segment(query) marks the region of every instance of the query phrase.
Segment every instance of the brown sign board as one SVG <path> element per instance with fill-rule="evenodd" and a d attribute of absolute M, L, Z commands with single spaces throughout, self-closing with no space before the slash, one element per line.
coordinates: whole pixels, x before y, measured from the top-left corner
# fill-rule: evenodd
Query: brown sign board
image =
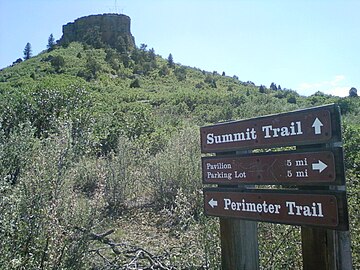
<path fill-rule="evenodd" d="M 202 168 L 203 184 L 209 184 L 233 185 L 242 184 L 266 184 L 277 185 L 281 184 L 300 185 L 344 185 L 345 177 L 344 178 L 343 159 L 342 148 L 335 148 L 330 151 L 290 152 L 256 154 L 241 156 L 231 156 L 227 155 L 212 157 L 202 157 Z"/>
<path fill-rule="evenodd" d="M 251 190 L 251 191 L 231 189 L 208 188 L 204 190 L 204 202 L 205 214 L 212 216 L 232 218 L 237 218 L 250 220 L 306 226 L 315 226 L 337 230 L 348 230 L 348 217 L 345 192 L 341 191 L 326 191 L 325 194 L 318 191 L 308 192 L 291 190 L 283 191 L 261 190 Z"/>
<path fill-rule="evenodd" d="M 269 148 L 276 147 L 321 144 L 341 141 L 340 115 L 338 106 L 334 105 L 327 105 L 308 109 L 273 115 L 244 120 L 223 123 L 210 126 L 200 127 L 201 139 L 201 149 L 203 153 L 234 151 L 244 149 Z"/>

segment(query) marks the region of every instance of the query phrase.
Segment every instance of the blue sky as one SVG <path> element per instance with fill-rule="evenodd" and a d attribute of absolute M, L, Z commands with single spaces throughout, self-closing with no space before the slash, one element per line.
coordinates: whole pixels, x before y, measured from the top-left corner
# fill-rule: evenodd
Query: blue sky
<path fill-rule="evenodd" d="M 225 72 L 229 76 L 237 75 L 241 81 L 252 81 L 257 85 L 269 86 L 273 82 L 285 88 L 296 90 L 300 95 L 310 95 L 318 91 L 339 96 L 347 96 L 351 87 L 355 87 L 360 91 L 360 1 L 355 0 L 191 0 L 34 0 L 0 0 L 0 68 L 6 67 L 18 58 L 23 57 L 23 50 L 27 42 L 31 43 L 34 56 L 46 48 L 48 37 L 52 33 L 56 39 L 60 39 L 63 25 L 80 17 L 92 14 L 113 13 L 122 13 L 132 17 L 131 30 L 137 45 L 144 43 L 166 58 L 171 52 L 175 62 L 209 71 Z"/>

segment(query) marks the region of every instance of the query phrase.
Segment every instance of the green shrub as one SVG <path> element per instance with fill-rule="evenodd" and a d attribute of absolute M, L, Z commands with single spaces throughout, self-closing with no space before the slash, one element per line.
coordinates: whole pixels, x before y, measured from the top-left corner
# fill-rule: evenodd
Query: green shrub
<path fill-rule="evenodd" d="M 174 73 L 178 81 L 184 81 L 186 78 L 186 68 L 184 67 L 176 67 L 174 71 Z"/>
<path fill-rule="evenodd" d="M 6 136 L 3 130 L 0 129 L 0 181 L 4 181 L 9 183 L 15 185 L 23 172 L 28 163 L 31 161 L 30 156 L 33 146 L 36 141 L 33 136 L 34 130 L 28 125 L 20 125 L 12 130 L 10 134 Z"/>
<path fill-rule="evenodd" d="M 130 88 L 140 88 L 140 82 L 138 78 L 137 78 L 133 80 L 130 85 Z"/>
<path fill-rule="evenodd" d="M 170 209 L 174 206 L 178 192 L 181 190 L 193 204 L 189 209 L 193 214 L 200 210 L 200 205 L 190 197 L 198 193 L 201 188 L 200 154 L 199 143 L 199 137 L 197 128 L 185 128 L 185 129 L 173 135 L 164 151 L 156 155 L 151 162 L 150 171 L 150 180 L 152 181 L 153 197 L 155 202 L 158 206 L 160 208 L 166 207 Z"/>
<path fill-rule="evenodd" d="M 301 231 L 299 226 L 294 226 L 261 222 L 258 225 L 259 256 L 261 269 L 302 269 Z"/>
<path fill-rule="evenodd" d="M 64 67 L 65 63 L 64 57 L 63 57 L 59 55 L 54 57 L 53 57 L 50 62 L 51 62 L 52 67 L 54 68 L 56 73 L 59 73 L 60 72 L 62 67 Z"/>
<path fill-rule="evenodd" d="M 104 159 L 104 168 L 106 169 L 105 194 L 104 193 L 107 211 L 110 216 L 118 216 L 128 207 L 133 207 L 137 205 L 139 201 L 142 201 L 144 194 L 147 189 L 146 183 L 147 179 L 147 171 L 146 164 L 148 158 L 146 152 L 138 147 L 128 139 L 124 137 L 120 137 L 117 147 L 114 152 L 112 152 Z"/>
<path fill-rule="evenodd" d="M 360 201 L 360 133 L 360 127 L 352 125 L 346 124 L 344 126 L 343 136 L 345 156 L 346 180 L 349 217 L 351 239 L 353 262 L 353 266 L 360 266 L 360 211 L 359 207 Z"/>
<path fill-rule="evenodd" d="M 21 174 L 17 184 L 11 187 L 5 182 L 1 182 L 0 224 L 2 224 L 0 234 L 1 243 L 0 250 L 1 254 L 0 263 L 6 269 L 87 269 L 89 239 L 77 228 L 91 228 L 96 225 L 102 206 L 101 197 L 95 195 L 93 200 L 88 200 L 80 194 L 76 193 L 73 185 L 75 176 L 70 168 L 74 165 L 67 133 L 56 137 L 52 137 L 37 143 L 28 155 L 31 160 L 25 167 L 25 172 Z M 102 194 L 101 189 L 96 194 Z"/>

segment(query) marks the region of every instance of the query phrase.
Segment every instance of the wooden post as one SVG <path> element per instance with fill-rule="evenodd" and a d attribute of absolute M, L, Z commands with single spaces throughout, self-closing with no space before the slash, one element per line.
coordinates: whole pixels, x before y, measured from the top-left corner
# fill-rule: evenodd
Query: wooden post
<path fill-rule="evenodd" d="M 246 270 L 248 269 L 255 270 L 259 269 L 259 259 L 257 235 L 257 222 L 227 218 L 220 218 L 221 247 L 222 257 L 222 270 Z"/>
<path fill-rule="evenodd" d="M 301 227 L 302 246 L 303 264 L 303 269 L 306 270 L 316 269 L 317 270 L 335 270 L 334 263 L 331 259 L 333 252 L 332 244 L 334 240 L 330 232 L 328 234 L 328 230 L 315 228 Z"/>
<path fill-rule="evenodd" d="M 303 270 L 310 270 L 314 269 L 319 270 L 352 270 L 352 263 L 350 242 L 349 233 L 347 230 L 346 232 L 317 228 L 313 228 L 301 227 L 302 243 L 303 265 Z"/>
<path fill-rule="evenodd" d="M 318 270 L 353 270 L 352 265 L 351 244 L 349 231 L 340 231 L 318 228 L 301 227 L 302 246 L 303 264 L 303 270 L 310 270 L 314 269 Z M 321 189 L 338 190 L 346 190 L 345 184 L 344 186 L 314 187 L 303 187 L 300 189 L 311 190 Z M 343 161 L 341 164 L 337 164 L 337 169 L 338 173 L 342 171 L 342 176 L 345 176 Z M 307 146 L 302 146 L 297 149 L 307 149 Z M 326 150 L 326 144 L 321 146 Z"/>
<path fill-rule="evenodd" d="M 352 262 L 351 245 L 350 236 L 350 232 L 348 231 L 336 231 L 336 238 L 338 242 L 337 244 L 340 248 L 337 256 L 338 260 L 337 265 L 338 265 L 338 269 L 342 269 L 349 270 L 353 269 Z"/>

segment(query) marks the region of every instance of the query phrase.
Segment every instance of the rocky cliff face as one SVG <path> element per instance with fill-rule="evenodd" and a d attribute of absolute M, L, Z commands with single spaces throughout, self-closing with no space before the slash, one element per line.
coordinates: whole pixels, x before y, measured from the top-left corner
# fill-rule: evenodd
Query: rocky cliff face
<path fill-rule="evenodd" d="M 128 16 L 121 14 L 105 14 L 101 15 L 92 15 L 80 18 L 63 26 L 63 35 L 58 43 L 65 44 L 75 41 L 82 42 L 93 46 L 97 48 L 105 46 L 109 46 L 123 52 L 132 50 L 135 46 L 135 41 L 130 31 L 130 24 L 131 20 Z"/>

